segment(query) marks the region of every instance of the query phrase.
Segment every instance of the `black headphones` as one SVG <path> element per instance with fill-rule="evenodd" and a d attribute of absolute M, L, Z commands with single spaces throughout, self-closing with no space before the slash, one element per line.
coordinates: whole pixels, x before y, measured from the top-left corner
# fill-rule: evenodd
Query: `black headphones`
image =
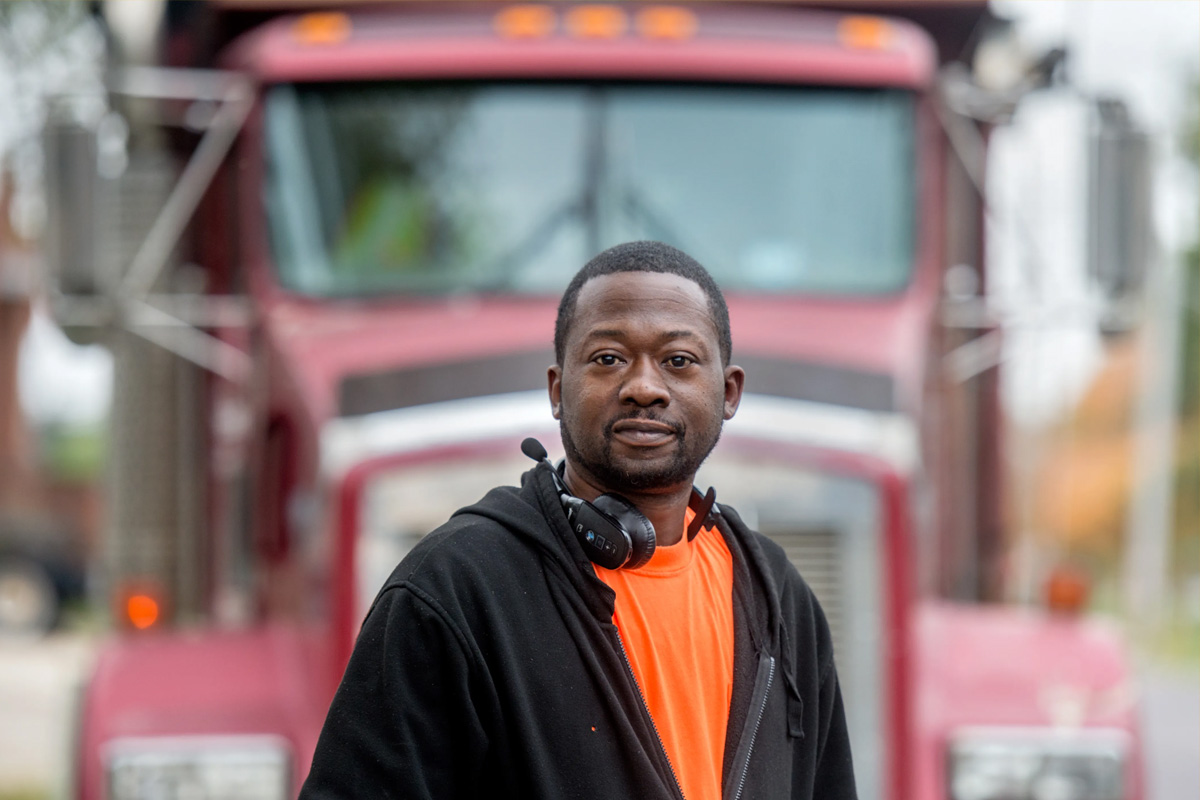
<path fill-rule="evenodd" d="M 549 468 L 569 523 L 585 553 L 592 562 L 607 569 L 629 568 L 636 569 L 649 561 L 656 548 L 656 535 L 652 524 L 630 501 L 615 493 L 604 493 L 591 502 L 584 501 L 570 493 L 558 471 L 550 461 L 544 447 L 536 438 L 526 438 L 520 447 L 525 455 Z M 713 524 L 712 512 L 716 493 L 711 487 L 703 497 L 694 489 L 689 505 L 693 507 L 695 516 L 687 531 L 688 540 L 693 539 L 704 526 Z"/>

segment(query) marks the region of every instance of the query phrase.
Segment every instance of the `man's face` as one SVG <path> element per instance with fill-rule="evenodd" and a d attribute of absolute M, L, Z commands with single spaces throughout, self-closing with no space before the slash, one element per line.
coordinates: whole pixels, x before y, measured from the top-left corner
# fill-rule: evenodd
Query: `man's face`
<path fill-rule="evenodd" d="M 695 472 L 716 443 L 724 420 L 732 417 L 740 401 L 744 375 L 738 366 L 722 366 L 717 335 L 704 291 L 694 282 L 668 273 L 628 272 L 596 277 L 584 285 L 577 298 L 575 316 L 565 346 L 563 363 L 549 369 L 549 392 L 555 418 L 559 420 L 569 466 L 576 476 L 599 492 L 651 493 L 691 487 Z"/>

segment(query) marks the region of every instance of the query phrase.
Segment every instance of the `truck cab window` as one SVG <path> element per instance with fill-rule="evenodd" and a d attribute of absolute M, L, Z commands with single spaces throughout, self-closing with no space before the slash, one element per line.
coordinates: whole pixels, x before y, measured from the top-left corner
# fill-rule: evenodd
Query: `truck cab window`
<path fill-rule="evenodd" d="M 660 239 L 696 254 L 727 290 L 871 296 L 904 288 L 911 272 L 914 235 L 913 96 L 902 91 L 650 84 L 380 83 L 345 86 L 289 85 L 274 87 L 267 99 L 267 141 L 271 171 L 267 202 L 280 281 L 290 290 L 323 296 L 469 292 L 554 293 L 568 282 L 572 265 L 617 242 L 641 238 Z"/>

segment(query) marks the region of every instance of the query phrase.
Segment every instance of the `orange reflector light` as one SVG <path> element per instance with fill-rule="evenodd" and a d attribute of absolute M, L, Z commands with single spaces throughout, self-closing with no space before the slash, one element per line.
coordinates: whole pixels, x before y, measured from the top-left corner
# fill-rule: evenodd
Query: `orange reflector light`
<path fill-rule="evenodd" d="M 672 6 L 650 6 L 639 11 L 636 17 L 635 24 L 640 35 L 646 38 L 665 40 L 681 40 L 693 37 L 698 29 L 698 20 L 693 12 L 684 8 Z"/>
<path fill-rule="evenodd" d="M 546 5 L 516 5 L 501 10 L 494 17 L 494 27 L 497 33 L 506 38 L 545 38 L 553 32 L 556 24 L 556 13 Z"/>
<path fill-rule="evenodd" d="M 616 38 L 625 33 L 629 25 L 628 16 L 623 9 L 607 5 L 585 5 L 572 8 L 566 14 L 565 22 L 568 33 L 576 38 L 605 39 Z"/>
<path fill-rule="evenodd" d="M 889 45 L 893 33 L 891 25 L 882 18 L 870 16 L 849 16 L 844 18 L 839 22 L 837 32 L 839 41 L 845 46 L 862 49 L 883 49 Z"/>
<path fill-rule="evenodd" d="M 351 33 L 352 28 L 350 20 L 346 14 L 337 12 L 317 12 L 303 15 L 295 23 L 293 29 L 293 37 L 302 44 L 313 45 L 325 45 L 338 44 L 347 40 Z"/>
<path fill-rule="evenodd" d="M 156 599 L 147 594 L 134 594 L 127 598 L 125 606 L 126 614 L 129 621 L 134 627 L 140 630 L 144 630 L 152 626 L 159 619 L 159 605 Z"/>
<path fill-rule="evenodd" d="M 1045 583 L 1045 595 L 1047 607 L 1050 611 L 1062 614 L 1074 615 L 1083 612 L 1087 603 L 1090 589 L 1088 577 L 1081 571 L 1067 566 L 1058 566 L 1052 570 Z"/>

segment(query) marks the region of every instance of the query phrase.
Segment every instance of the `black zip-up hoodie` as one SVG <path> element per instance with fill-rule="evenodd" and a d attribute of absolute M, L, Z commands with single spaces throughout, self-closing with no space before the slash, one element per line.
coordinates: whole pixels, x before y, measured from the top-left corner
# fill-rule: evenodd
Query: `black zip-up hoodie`
<path fill-rule="evenodd" d="M 571 532 L 546 466 L 539 466 L 522 477 L 522 488 L 498 487 L 421 541 L 389 577 L 368 614 L 321 733 L 301 800 L 343 798 L 518 799 L 613 798 L 680 800 L 682 795 L 626 659 L 612 616 L 615 594 L 598 578 Z M 723 800 L 852 800 L 856 797 L 848 739 L 827 624 L 814 595 L 775 543 L 747 529 L 733 510 L 720 505 L 716 522 L 734 557 L 735 675 L 723 769 Z"/>

